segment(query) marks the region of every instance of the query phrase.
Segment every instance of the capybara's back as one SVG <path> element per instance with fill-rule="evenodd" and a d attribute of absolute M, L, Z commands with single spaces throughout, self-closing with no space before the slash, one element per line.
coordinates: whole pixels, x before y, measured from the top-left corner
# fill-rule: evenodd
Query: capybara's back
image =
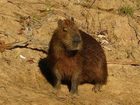
<path fill-rule="evenodd" d="M 81 58 L 82 56 L 83 60 L 83 66 L 81 78 L 81 82 L 86 82 L 95 84 L 95 91 L 98 91 L 99 90 L 101 85 L 104 84 L 106 84 L 107 80 L 108 72 L 107 73 L 107 68 L 106 57 L 104 51 L 99 42 L 98 42 L 92 37 L 86 33 L 80 30 L 80 32 L 83 42 L 83 47 L 81 52 L 82 54 Z"/>
<path fill-rule="evenodd" d="M 62 80 L 66 80 L 70 82 L 71 83 L 71 87 L 70 92 L 75 94 L 78 90 L 78 85 L 82 83 L 90 83 L 95 85 L 94 88 L 95 92 L 99 91 L 101 86 L 107 82 L 107 78 L 108 74 L 107 69 L 106 57 L 104 53 L 103 49 L 99 43 L 92 37 L 86 33 L 78 29 L 74 22 L 74 21 L 73 17 L 72 19 L 59 20 L 58 23 L 58 27 L 55 31 L 50 42 L 50 44 L 48 54 L 48 64 L 49 68 L 52 72 L 53 73 L 56 80 L 55 86 L 57 89 L 61 87 L 60 86 Z"/>

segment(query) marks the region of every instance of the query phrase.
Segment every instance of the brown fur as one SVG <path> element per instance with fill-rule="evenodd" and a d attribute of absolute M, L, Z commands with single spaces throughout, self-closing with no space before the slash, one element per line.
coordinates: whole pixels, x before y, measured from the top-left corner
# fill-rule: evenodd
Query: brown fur
<path fill-rule="evenodd" d="M 78 29 L 76 25 L 75 24 L 73 19 L 67 19 L 63 20 L 59 20 L 58 23 L 58 27 L 55 31 L 50 42 L 50 44 L 48 54 L 48 65 L 51 71 L 52 71 L 56 78 L 56 82 L 55 87 L 58 88 L 59 88 L 62 80 L 67 80 L 71 82 L 71 87 L 70 91 L 75 94 L 78 90 L 78 85 L 82 83 L 90 83 L 95 84 L 95 91 L 97 91 L 99 90 L 101 85 L 104 84 L 106 84 L 107 80 L 108 73 L 107 70 L 106 58 L 103 50 L 101 46 L 96 40 L 86 33 Z M 77 38 L 74 37 L 77 36 Z"/>

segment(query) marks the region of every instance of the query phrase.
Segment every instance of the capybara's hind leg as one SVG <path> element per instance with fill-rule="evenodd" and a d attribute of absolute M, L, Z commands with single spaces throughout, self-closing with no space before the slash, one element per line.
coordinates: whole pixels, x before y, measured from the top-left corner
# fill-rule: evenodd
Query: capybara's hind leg
<path fill-rule="evenodd" d="M 101 92 L 101 90 L 102 84 L 95 84 L 95 85 L 92 89 L 95 93 L 100 92 Z"/>

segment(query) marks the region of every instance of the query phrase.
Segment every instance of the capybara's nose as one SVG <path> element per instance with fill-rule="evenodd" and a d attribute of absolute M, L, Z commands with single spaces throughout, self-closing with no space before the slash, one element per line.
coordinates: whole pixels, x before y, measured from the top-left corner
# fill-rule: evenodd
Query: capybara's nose
<path fill-rule="evenodd" d="M 81 40 L 80 36 L 76 35 L 73 37 L 73 42 L 76 43 L 82 42 L 81 41 Z"/>

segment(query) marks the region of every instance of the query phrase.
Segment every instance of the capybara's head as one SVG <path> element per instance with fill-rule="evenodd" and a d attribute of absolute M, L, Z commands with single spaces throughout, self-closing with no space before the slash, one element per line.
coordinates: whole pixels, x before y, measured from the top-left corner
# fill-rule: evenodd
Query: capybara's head
<path fill-rule="evenodd" d="M 58 22 L 58 29 L 59 31 L 57 35 L 58 35 L 59 39 L 64 47 L 67 51 L 77 51 L 81 49 L 82 47 L 82 42 L 80 33 L 78 28 L 75 24 L 74 22 L 74 18 L 70 18 L 72 19 L 67 19 L 61 20 L 61 18 Z"/>

